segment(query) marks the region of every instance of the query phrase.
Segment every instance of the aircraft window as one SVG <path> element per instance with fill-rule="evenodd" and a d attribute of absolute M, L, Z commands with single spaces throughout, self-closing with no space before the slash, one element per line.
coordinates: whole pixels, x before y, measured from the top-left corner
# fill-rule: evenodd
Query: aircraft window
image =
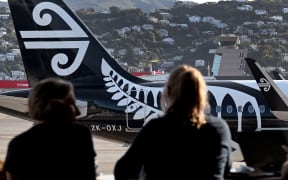
<path fill-rule="evenodd" d="M 221 106 L 216 106 L 216 111 L 217 113 L 221 112 Z"/>
<path fill-rule="evenodd" d="M 233 107 L 230 105 L 229 104 L 226 108 L 226 112 L 228 113 L 232 113 L 233 111 Z"/>
<path fill-rule="evenodd" d="M 265 111 L 265 106 L 264 105 L 260 105 L 259 107 L 260 111 L 260 113 L 264 113 Z"/>
<path fill-rule="evenodd" d="M 238 112 L 243 112 L 243 106 L 238 106 Z"/>
<path fill-rule="evenodd" d="M 249 113 L 253 113 L 254 111 L 254 107 L 251 105 L 248 106 L 248 111 Z"/>

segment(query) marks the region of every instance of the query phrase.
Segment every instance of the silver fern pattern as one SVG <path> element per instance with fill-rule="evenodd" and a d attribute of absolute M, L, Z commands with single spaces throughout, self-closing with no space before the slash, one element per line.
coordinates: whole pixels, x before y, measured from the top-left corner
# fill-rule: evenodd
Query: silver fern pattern
<path fill-rule="evenodd" d="M 117 106 L 126 106 L 125 113 L 134 113 L 133 120 L 145 119 L 145 123 L 149 120 L 164 113 L 160 109 L 160 105 L 157 100 L 157 97 L 159 97 L 159 93 L 162 93 L 163 87 L 153 87 L 143 86 L 129 81 L 124 78 L 119 74 L 103 59 L 102 60 L 101 71 L 104 76 L 103 80 L 106 82 L 107 92 L 113 94 L 111 98 L 113 100 L 118 101 Z M 252 105 L 256 114 L 257 124 L 257 128 L 261 128 L 261 116 L 258 102 L 254 97 L 250 95 L 237 90 L 224 87 L 210 85 L 208 88 L 209 93 L 213 96 L 216 102 L 217 106 L 222 106 L 223 101 L 226 96 L 230 96 L 233 100 L 237 108 L 238 107 L 244 107 L 248 102 Z M 238 111 L 238 132 L 242 131 L 242 111 Z M 150 105 L 147 104 L 148 94 L 152 92 L 153 99 L 154 104 Z M 222 117 L 220 111 L 217 114 L 218 117 Z M 239 101 L 240 98 L 243 101 Z"/>
<path fill-rule="evenodd" d="M 143 86 L 132 82 L 127 80 L 110 67 L 106 61 L 103 58 L 102 61 L 101 70 L 104 76 L 103 80 L 107 83 L 105 85 L 107 88 L 107 92 L 111 93 L 113 94 L 111 98 L 113 100 L 118 101 L 117 106 L 126 106 L 125 113 L 134 113 L 133 118 L 136 120 L 143 119 L 146 121 L 151 119 L 162 113 L 160 106 L 157 101 L 157 98 L 162 91 L 162 88 L 150 87 Z M 153 106 L 147 106 L 148 100 L 148 94 L 152 92 L 153 102 L 154 102 Z"/>

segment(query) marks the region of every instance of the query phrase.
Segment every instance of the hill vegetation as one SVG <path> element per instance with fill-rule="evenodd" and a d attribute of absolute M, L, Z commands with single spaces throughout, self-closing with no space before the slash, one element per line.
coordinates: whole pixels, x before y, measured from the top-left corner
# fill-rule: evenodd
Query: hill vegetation
<path fill-rule="evenodd" d="M 178 2 L 170 9 L 159 9 L 154 12 L 146 13 L 139 9 L 122 10 L 114 6 L 109 9 L 111 13 L 107 14 L 99 13 L 94 10 L 78 10 L 77 13 L 98 37 L 106 47 L 114 49 L 114 56 L 119 59 L 128 62 L 129 65 L 139 65 L 139 62 L 145 62 L 153 60 L 165 61 L 170 60 L 177 56 L 183 57 L 178 63 L 185 63 L 194 64 L 195 60 L 202 59 L 209 61 L 210 56 L 208 50 L 219 47 L 215 38 L 223 33 L 226 34 L 234 34 L 240 37 L 241 43 L 238 48 L 248 48 L 248 57 L 253 57 L 259 60 L 263 66 L 267 66 L 279 67 L 287 69 L 286 56 L 288 52 L 286 45 L 288 41 L 287 37 L 288 15 L 283 12 L 283 8 L 288 7 L 288 2 L 284 1 L 259 0 L 254 2 L 221 1 L 218 3 L 209 3 L 197 5 Z M 131 29 L 120 35 L 119 31 L 124 28 L 131 28 L 136 25 L 141 27 L 146 24 L 152 24 L 154 29 L 137 31 Z M 164 37 L 158 34 L 162 30 L 168 31 L 168 37 L 174 40 L 171 44 L 163 41 Z M 133 48 L 138 48 L 144 51 L 144 55 L 138 56 L 132 53 Z M 122 56 L 116 53 L 123 48 L 128 50 L 127 56 Z M 189 17 L 200 17 L 202 21 L 198 22 L 191 22 Z M 249 5 L 253 8 L 250 10 L 241 10 L 236 8 Z M 260 15 L 255 13 L 256 10 L 265 10 L 266 13 Z M 284 18 L 281 21 L 273 19 L 275 16 Z M 169 13 L 169 17 L 163 17 L 163 13 Z M 161 20 L 168 20 L 169 23 L 162 23 Z M 154 17 L 158 21 L 151 21 Z M 206 17 L 207 21 L 202 20 Z M 220 28 L 218 24 L 222 24 Z"/>
<path fill-rule="evenodd" d="M 208 63 L 212 58 L 208 50 L 220 47 L 216 42 L 216 37 L 222 34 L 234 34 L 240 37 L 240 43 L 237 48 L 246 48 L 248 51 L 248 56 L 257 59 L 265 67 L 279 68 L 288 71 L 288 30 L 288 14 L 282 10 L 288 7 L 288 1 L 274 0 L 258 0 L 254 2 L 221 1 L 217 3 L 208 3 L 196 5 L 195 3 L 189 4 L 177 2 L 171 8 L 159 9 L 149 13 L 139 8 L 122 9 L 116 6 L 111 6 L 107 12 L 99 12 L 92 7 L 88 8 L 77 9 L 76 12 L 101 42 L 119 62 L 128 65 L 124 67 L 147 68 L 151 62 L 156 62 L 159 64 L 172 61 L 176 64 L 183 63 L 194 65 L 197 59 L 202 59 L 206 61 L 203 71 L 206 73 Z M 0 53 L 7 51 L 12 48 L 17 48 L 17 43 L 12 22 L 9 18 L 7 21 L 2 21 L 0 25 L 7 28 L 7 33 L 2 39 L 9 41 L 9 47 L 0 47 Z M 241 7 L 251 7 L 247 10 L 241 9 Z M 194 18 L 198 19 L 198 21 L 190 20 Z M 21 66 L 14 66 L 22 70 Z M 266 12 L 262 14 L 260 14 L 256 12 Z M 153 28 L 143 28 L 148 26 Z M 85 4 L 83 0 L 81 3 Z"/>
<path fill-rule="evenodd" d="M 172 7 L 175 1 L 176 0 L 65 0 L 67 1 L 67 3 L 71 4 L 71 7 L 76 10 L 79 9 L 93 8 L 95 11 L 100 12 L 109 10 L 109 8 L 113 6 L 118 7 L 123 10 L 124 9 L 139 8 L 143 10 L 141 11 L 148 12 L 154 11 L 157 9 L 167 9 Z"/>

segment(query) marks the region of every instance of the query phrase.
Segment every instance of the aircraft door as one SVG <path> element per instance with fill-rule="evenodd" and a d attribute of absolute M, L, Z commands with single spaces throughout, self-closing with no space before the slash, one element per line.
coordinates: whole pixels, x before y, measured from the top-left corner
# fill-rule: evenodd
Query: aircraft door
<path fill-rule="evenodd" d="M 138 132 L 143 126 L 145 120 L 146 110 L 146 103 L 142 103 L 144 102 L 145 92 L 142 90 L 131 90 L 129 94 L 131 98 L 127 98 L 126 111 L 125 109 L 126 117 L 126 126 L 127 124 L 126 130 L 132 132 Z"/>

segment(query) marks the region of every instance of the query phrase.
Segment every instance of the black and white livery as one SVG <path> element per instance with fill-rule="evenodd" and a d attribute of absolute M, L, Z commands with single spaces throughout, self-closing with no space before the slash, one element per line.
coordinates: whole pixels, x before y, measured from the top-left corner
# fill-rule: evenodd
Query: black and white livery
<path fill-rule="evenodd" d="M 129 143 L 144 124 L 151 119 L 162 114 L 160 107 L 160 97 L 165 81 L 152 81 L 141 79 L 130 74 L 123 69 L 119 65 L 96 38 L 93 34 L 77 16 L 62 0 L 8 0 L 23 61 L 30 87 L 34 86 L 38 81 L 47 77 L 57 76 L 70 81 L 74 84 L 77 101 L 82 113 L 79 117 L 79 121 L 88 124 L 96 135 Z M 226 120 L 230 126 L 233 138 L 238 132 L 249 131 L 257 131 L 273 129 L 288 129 L 287 119 L 279 119 L 279 112 L 275 113 L 274 108 L 286 102 L 270 102 L 265 99 L 255 80 L 207 80 L 210 106 L 210 113 Z M 0 97 L 0 112 L 29 119 L 27 108 L 27 96 L 30 89 L 22 90 L 3 93 Z M 288 80 L 275 81 L 276 86 L 283 91 L 283 96 L 287 96 L 288 90 Z M 287 111 L 287 108 L 280 108 L 279 111 Z"/>

